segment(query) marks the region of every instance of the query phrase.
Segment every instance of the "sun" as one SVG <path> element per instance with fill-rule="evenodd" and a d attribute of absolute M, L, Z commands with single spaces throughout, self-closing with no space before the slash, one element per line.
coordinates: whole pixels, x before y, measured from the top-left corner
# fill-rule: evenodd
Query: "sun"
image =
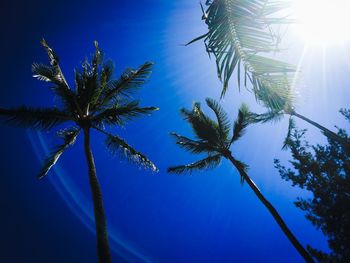
<path fill-rule="evenodd" d="M 297 21 L 295 28 L 307 44 L 326 45 L 342 44 L 343 43 L 350 39 L 350 0 L 294 0 L 294 7 L 293 7 Z"/>

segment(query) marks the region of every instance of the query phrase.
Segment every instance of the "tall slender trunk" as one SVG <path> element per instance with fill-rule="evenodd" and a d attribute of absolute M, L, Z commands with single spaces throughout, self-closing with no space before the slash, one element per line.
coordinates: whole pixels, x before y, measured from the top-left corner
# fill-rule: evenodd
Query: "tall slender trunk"
<path fill-rule="evenodd" d="M 107 230 L 105 214 L 103 204 L 102 194 L 98 179 L 96 175 L 96 170 L 93 156 L 90 145 L 90 128 L 84 128 L 84 148 L 87 162 L 88 166 L 88 171 L 90 187 L 93 202 L 94 210 L 94 214 L 96 231 L 97 245 L 97 250 L 98 258 L 100 263 L 111 263 L 112 261 L 110 253 Z"/>
<path fill-rule="evenodd" d="M 321 125 L 302 115 L 297 113 L 297 112 L 294 111 L 290 113 L 290 115 L 295 116 L 305 121 L 321 130 L 327 137 L 336 141 L 342 145 L 346 150 L 349 154 L 350 152 L 350 142 L 337 134 L 328 129 Z"/>
<path fill-rule="evenodd" d="M 265 198 L 256 185 L 250 178 L 246 172 L 242 168 L 238 163 L 238 161 L 234 159 L 232 155 L 230 155 L 227 157 L 237 169 L 241 175 L 251 188 L 259 199 L 269 211 L 281 229 L 295 248 L 304 259 L 307 263 L 315 262 L 309 254 L 296 238 L 277 211 L 267 199 Z"/>

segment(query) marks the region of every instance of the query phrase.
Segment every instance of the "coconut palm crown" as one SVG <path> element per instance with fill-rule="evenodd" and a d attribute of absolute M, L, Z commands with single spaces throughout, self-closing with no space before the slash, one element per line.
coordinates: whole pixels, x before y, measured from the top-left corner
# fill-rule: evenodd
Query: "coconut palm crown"
<path fill-rule="evenodd" d="M 180 174 L 183 173 L 191 173 L 197 170 L 200 170 L 217 167 L 220 163 L 222 158 L 229 160 L 237 170 L 240 176 L 242 183 L 246 182 L 273 217 L 283 232 L 302 257 L 308 262 L 314 262 L 309 254 L 296 238 L 277 211 L 272 205 L 264 196 L 256 185 L 247 173 L 248 166 L 235 158 L 230 150 L 231 145 L 241 138 L 249 124 L 256 122 L 256 115 L 250 112 L 247 106 L 243 104 L 239 110 L 237 118 L 233 126 L 233 131 L 231 135 L 231 125 L 226 113 L 216 101 L 208 98 L 206 103 L 216 116 L 216 120 L 212 119 L 202 111 L 199 103 L 194 103 L 192 110 L 181 109 L 181 112 L 185 119 L 191 126 L 196 138 L 192 139 L 175 133 L 170 133 L 175 139 L 177 145 L 193 154 L 205 154 L 204 158 L 186 165 L 175 166 L 168 168 L 168 172 Z"/>
<path fill-rule="evenodd" d="M 107 126 L 122 126 L 134 118 L 148 115 L 159 108 L 153 107 L 141 107 L 138 101 L 132 98 L 132 94 L 145 84 L 151 73 L 153 63 L 147 62 L 136 69 L 126 69 L 117 80 L 113 78 L 113 63 L 103 61 L 103 56 L 96 41 L 94 42 L 95 48 L 91 61 L 85 60 L 82 64 L 82 71 L 75 70 L 74 81 L 75 90 L 70 87 L 61 70 L 58 57 L 54 51 L 43 39 L 41 43 L 46 50 L 49 58 L 50 65 L 34 63 L 32 69 L 35 78 L 50 83 L 53 92 L 60 102 L 60 107 L 38 108 L 23 106 L 10 109 L 0 109 L 0 118 L 4 119 L 7 123 L 12 125 L 40 130 L 51 130 L 58 127 L 58 136 L 62 138 L 62 144 L 57 146 L 47 158 L 38 176 L 39 180 L 44 178 L 62 155 L 73 144 L 80 133 L 84 133 L 84 148 L 88 166 L 90 187 L 93 199 L 96 230 L 98 259 L 102 263 L 110 263 L 111 259 L 101 190 L 96 174 L 96 170 L 90 144 L 90 130 L 94 129 L 106 135 L 106 146 L 114 153 L 123 153 L 129 160 L 157 172 L 156 166 L 144 155 L 132 147 L 123 139 L 118 136 L 106 131 Z M 67 126 L 61 129 L 63 125 Z"/>
<path fill-rule="evenodd" d="M 234 126 L 233 135 L 230 137 L 231 125 L 227 115 L 217 102 L 207 97 L 206 103 L 212 110 L 215 114 L 217 121 L 212 120 L 210 117 L 204 114 L 199 103 L 194 103 L 193 110 L 181 109 L 181 113 L 190 124 L 196 136 L 195 140 L 185 137 L 174 132 L 170 134 L 176 139 L 176 144 L 188 151 L 195 154 L 206 154 L 205 158 L 190 164 L 177 166 L 168 168 L 168 171 L 174 173 L 192 172 L 195 170 L 199 170 L 209 168 L 214 168 L 220 164 L 222 157 L 227 157 L 231 155 L 230 146 L 242 136 L 246 127 L 249 123 L 249 115 L 250 113 L 247 106 L 244 103 L 239 110 L 238 119 L 235 121 Z M 246 169 L 246 165 L 238 161 L 239 166 L 243 169 Z"/>

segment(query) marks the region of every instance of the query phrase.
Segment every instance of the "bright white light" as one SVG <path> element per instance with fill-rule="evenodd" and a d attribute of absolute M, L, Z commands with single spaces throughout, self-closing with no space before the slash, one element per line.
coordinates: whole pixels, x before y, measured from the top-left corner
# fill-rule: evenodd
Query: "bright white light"
<path fill-rule="evenodd" d="M 325 45 L 345 43 L 350 37 L 350 0 L 295 0 L 294 10 L 298 21 L 296 28 L 298 32 L 305 40 L 309 44 Z"/>

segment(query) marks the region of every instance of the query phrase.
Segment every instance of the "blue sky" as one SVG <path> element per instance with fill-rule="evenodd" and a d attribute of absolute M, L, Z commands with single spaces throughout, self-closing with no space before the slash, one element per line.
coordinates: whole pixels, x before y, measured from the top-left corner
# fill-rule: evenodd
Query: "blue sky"
<path fill-rule="evenodd" d="M 103 144 L 103 137 L 93 133 L 92 146 L 103 191 L 109 231 L 111 236 L 115 262 L 302 262 L 300 257 L 282 233 L 270 215 L 246 185 L 241 185 L 236 172 L 225 160 L 217 170 L 180 177 L 165 173 L 167 166 L 197 160 L 175 146 L 169 134 L 172 130 L 190 136 L 190 129 L 178 114 L 181 107 L 191 107 L 193 101 L 203 102 L 206 97 L 219 98 L 221 83 L 217 80 L 214 61 L 209 61 L 202 42 L 184 48 L 184 43 L 205 32 L 198 1 L 179 0 L 175 1 L 148 0 L 142 1 L 37 1 L 14 1 L 1 10 L 2 62 L 0 66 L 2 79 L 0 105 L 6 107 L 25 104 L 36 106 L 53 105 L 55 101 L 48 87 L 31 77 L 31 63 L 36 62 L 47 62 L 45 53 L 38 43 L 43 36 L 59 55 L 65 76 L 71 81 L 73 70 L 85 57 L 93 52 L 93 41 L 98 40 L 107 57 L 115 62 L 117 75 L 126 67 L 136 67 L 146 61 L 155 61 L 154 72 L 148 84 L 135 96 L 146 106 L 156 106 L 162 109 L 149 117 L 133 121 L 124 129 L 112 129 L 155 162 L 161 171 L 156 175 L 109 155 Z M 36 175 L 47 150 L 57 142 L 50 135 L 1 126 L 0 133 L 1 197 L 2 215 L 0 221 L 4 228 L 0 238 L 2 262 L 96 262 L 91 203 L 81 139 L 60 160 L 56 169 L 43 181 L 36 181 Z M 328 248 L 325 239 L 293 204 L 296 197 L 308 195 L 283 181 L 273 166 L 273 158 L 279 158 L 286 163 L 289 153 L 280 151 L 287 127 L 287 118 L 277 124 L 252 126 L 233 150 L 235 156 L 250 165 L 249 173 L 269 200 L 274 204 L 300 241 L 324 249 Z M 311 46 L 306 53 L 302 65 L 303 72 L 298 87 L 297 111 L 331 128 L 335 125 L 349 128 L 337 111 L 349 104 L 350 92 L 347 88 L 350 61 L 349 46 L 339 46 L 326 49 Z M 241 103 L 246 102 L 256 111 L 262 110 L 256 103 L 252 94 L 245 90 L 239 93 L 233 80 L 229 91 L 222 104 L 233 120 Z M 285 55 L 288 60 L 298 63 L 303 49 L 301 41 L 291 33 L 289 53 Z M 300 128 L 309 128 L 309 139 L 313 142 L 325 142 L 318 131 L 302 122 L 297 122 Z"/>

